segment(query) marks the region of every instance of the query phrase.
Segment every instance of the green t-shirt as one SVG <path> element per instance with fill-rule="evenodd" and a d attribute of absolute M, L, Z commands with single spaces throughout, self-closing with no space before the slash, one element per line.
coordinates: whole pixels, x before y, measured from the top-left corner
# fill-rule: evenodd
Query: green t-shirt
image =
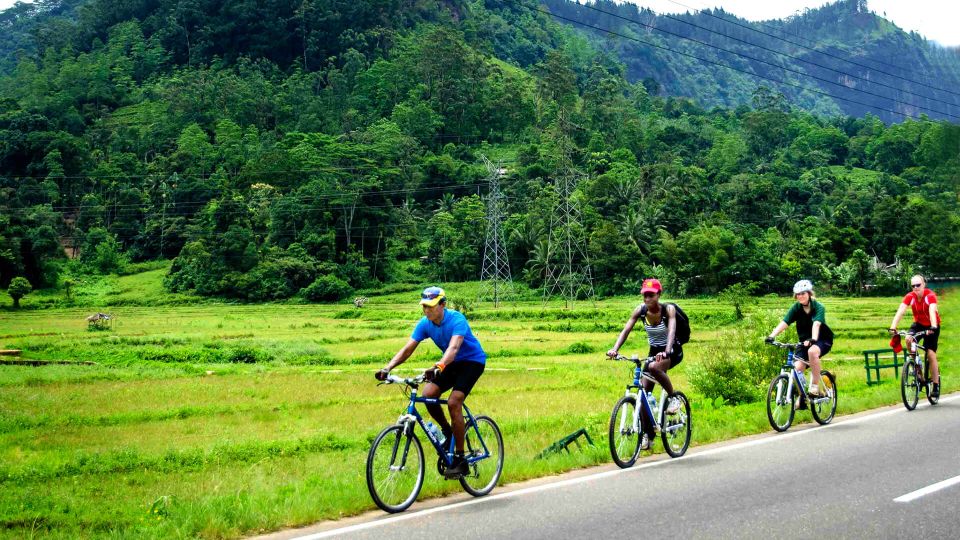
<path fill-rule="evenodd" d="M 825 316 L 825 308 L 822 304 L 812 298 L 810 302 L 811 308 L 810 313 L 806 312 L 801 303 L 795 301 L 782 320 L 788 324 L 796 323 L 797 333 L 801 342 L 812 339 L 812 326 L 814 321 L 819 321 L 821 324 L 819 335 L 819 340 L 832 344 L 833 338 L 833 332 L 826 323 Z"/>

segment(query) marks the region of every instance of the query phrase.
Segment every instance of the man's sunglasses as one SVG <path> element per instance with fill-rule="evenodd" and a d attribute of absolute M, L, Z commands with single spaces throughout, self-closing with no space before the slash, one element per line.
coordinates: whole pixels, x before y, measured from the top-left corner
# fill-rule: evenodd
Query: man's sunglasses
<path fill-rule="evenodd" d="M 922 284 L 911 284 L 911 287 L 914 288 L 919 288 L 923 286 Z"/>

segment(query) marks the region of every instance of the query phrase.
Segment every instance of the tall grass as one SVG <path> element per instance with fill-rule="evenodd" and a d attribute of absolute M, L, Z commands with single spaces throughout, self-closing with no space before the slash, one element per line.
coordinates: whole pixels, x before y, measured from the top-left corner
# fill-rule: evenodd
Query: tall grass
<path fill-rule="evenodd" d="M 349 305 L 223 305 L 207 303 L 113 307 L 114 327 L 110 332 L 87 332 L 84 316 L 101 308 L 98 303 L 0 313 L 0 346 L 22 348 L 26 358 L 97 362 L 93 365 L 0 366 L 0 537 L 233 537 L 358 513 L 373 507 L 363 480 L 364 455 L 372 438 L 402 412 L 407 398 L 394 387 L 378 387 L 371 374 L 405 343 L 419 314 L 415 300 L 418 283 L 365 293 L 371 301 L 360 310 Z M 558 303 L 544 305 L 535 297 L 499 307 L 474 301 L 470 321 L 489 356 L 488 369 L 467 403 L 475 412 L 492 415 L 504 431 L 507 457 L 503 480 L 511 482 L 607 462 L 606 435 L 609 411 L 631 377 L 629 366 L 603 358 L 638 299 L 614 298 L 565 310 Z M 744 380 L 757 393 L 770 366 L 753 355 L 770 350 L 757 341 L 788 307 L 790 299 L 761 298 L 747 322 L 735 322 L 732 308 L 705 297 L 681 301 L 694 329 L 684 363 L 669 373 L 675 385 L 692 399 L 695 445 L 769 430 L 762 401 L 741 404 L 692 384 L 698 372 L 715 362 L 735 360 L 730 380 Z M 890 372 L 879 386 L 866 386 L 860 350 L 885 346 L 885 328 L 897 306 L 897 298 L 825 299 L 830 323 L 837 335 L 835 348 L 823 361 L 838 377 L 840 415 L 899 401 L 899 389 Z M 136 297 L 139 286 L 149 299 L 162 268 L 143 274 L 110 278 L 96 299 Z M 948 293 L 942 302 L 946 324 L 941 349 L 945 392 L 955 389 L 956 343 L 950 321 L 958 318 Z M 582 427 L 587 429 L 597 446 L 537 459 L 538 454 L 558 439 Z M 436 361 L 440 351 L 427 341 L 399 371 L 412 374 Z M 422 498 L 459 491 L 459 486 L 429 471 Z M 646 353 L 645 336 L 636 330 L 622 350 Z M 808 413 L 798 413 L 797 422 L 811 421 Z"/>

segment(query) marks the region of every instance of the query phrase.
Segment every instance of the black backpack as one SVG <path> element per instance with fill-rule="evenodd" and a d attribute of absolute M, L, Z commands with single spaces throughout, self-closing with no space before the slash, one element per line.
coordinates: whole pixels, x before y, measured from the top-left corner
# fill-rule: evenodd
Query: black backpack
<path fill-rule="evenodd" d="M 688 342 L 691 334 L 691 330 L 688 316 L 684 312 L 676 303 L 665 303 L 661 305 L 667 306 L 672 305 L 675 309 L 675 313 L 677 321 L 676 325 L 675 338 L 678 343 L 682 345 Z M 646 318 L 647 308 L 646 304 L 642 304 L 640 315 L 646 325 L 647 323 Z"/>

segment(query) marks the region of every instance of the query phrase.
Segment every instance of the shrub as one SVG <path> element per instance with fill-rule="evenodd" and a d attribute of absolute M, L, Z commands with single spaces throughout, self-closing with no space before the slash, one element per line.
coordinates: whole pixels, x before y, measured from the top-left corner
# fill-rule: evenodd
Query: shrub
<path fill-rule="evenodd" d="M 587 343 L 583 342 L 576 342 L 567 347 L 567 352 L 575 354 L 582 354 L 591 353 L 596 351 L 595 347 Z"/>
<path fill-rule="evenodd" d="M 243 363 L 248 364 L 269 362 L 273 358 L 270 354 L 258 348 L 247 346 L 239 346 L 229 351 L 225 361 L 232 363 Z"/>
<path fill-rule="evenodd" d="M 765 388 L 774 375 L 778 373 L 783 357 L 780 350 L 766 345 L 762 340 L 777 323 L 778 319 L 772 312 L 758 312 L 748 317 L 743 325 L 730 333 L 728 337 L 722 341 L 725 345 L 718 346 L 713 355 L 692 368 L 691 381 L 695 388 L 710 399 L 720 398 L 729 403 L 744 403 L 756 401 L 764 395 Z"/>
<path fill-rule="evenodd" d="M 303 296 L 307 299 L 314 302 L 323 301 L 336 301 L 345 298 L 353 293 L 353 288 L 345 281 L 333 275 L 328 274 L 319 277 L 310 285 L 302 290 Z"/>

